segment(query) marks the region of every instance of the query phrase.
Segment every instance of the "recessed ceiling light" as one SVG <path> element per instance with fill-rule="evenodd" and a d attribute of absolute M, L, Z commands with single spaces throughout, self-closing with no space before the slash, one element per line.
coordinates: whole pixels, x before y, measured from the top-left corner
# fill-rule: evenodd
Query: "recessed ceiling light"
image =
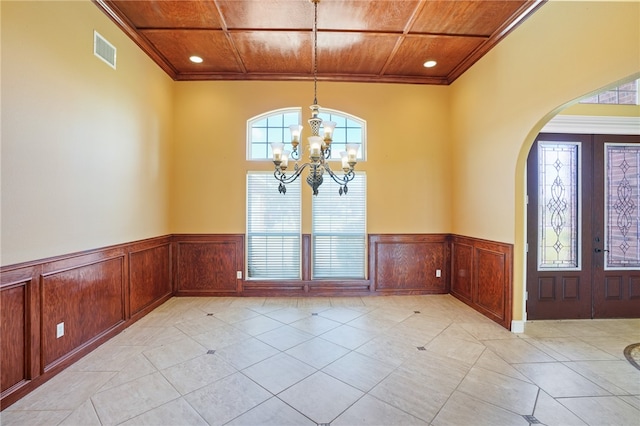
<path fill-rule="evenodd" d="M 436 66 L 437 64 L 438 63 L 434 60 L 428 60 L 422 65 L 426 68 L 431 68 Z"/>
<path fill-rule="evenodd" d="M 201 57 L 197 56 L 192 56 L 189 58 L 191 62 L 196 63 L 202 63 L 203 61 L 203 59 Z"/>

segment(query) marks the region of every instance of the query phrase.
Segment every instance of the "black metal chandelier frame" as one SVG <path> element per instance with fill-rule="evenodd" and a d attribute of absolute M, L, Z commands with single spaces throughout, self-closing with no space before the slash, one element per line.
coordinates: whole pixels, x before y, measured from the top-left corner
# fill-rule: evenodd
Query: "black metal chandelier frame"
<path fill-rule="evenodd" d="M 300 133 L 302 126 L 294 125 L 289 127 L 292 133 L 292 149 L 290 153 L 283 150 L 284 144 L 272 144 L 273 160 L 275 167 L 274 176 L 279 182 L 278 191 L 286 195 L 286 185 L 297 180 L 305 169 L 310 169 L 306 180 L 312 189 L 314 195 L 318 195 L 318 189 L 324 180 L 323 176 L 325 172 L 339 185 L 339 195 L 347 194 L 348 190 L 347 184 L 355 178 L 354 168 L 356 161 L 358 145 L 347 145 L 347 151 L 341 152 L 342 166 L 343 175 L 336 174 L 330 167 L 332 134 L 336 123 L 322 120 L 319 116 L 320 107 L 317 101 L 317 40 L 318 4 L 320 0 L 310 0 L 314 5 L 313 37 L 314 67 L 314 102 L 310 107 L 312 117 L 308 119 L 312 134 L 309 138 L 309 156 L 310 162 L 299 165 L 297 161 L 300 157 L 302 149 L 298 150 Z M 289 158 L 296 160 L 293 174 L 287 175 L 286 172 Z M 325 133 L 320 137 L 319 132 L 322 125 Z"/>

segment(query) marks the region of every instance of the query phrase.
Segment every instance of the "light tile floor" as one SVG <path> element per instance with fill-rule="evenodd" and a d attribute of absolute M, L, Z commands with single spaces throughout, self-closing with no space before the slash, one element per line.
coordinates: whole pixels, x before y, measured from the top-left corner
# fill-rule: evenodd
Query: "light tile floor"
<path fill-rule="evenodd" d="M 368 425 L 591 425 L 640 426 L 640 372 L 624 358 L 623 349 L 630 344 L 640 342 L 640 319 L 528 322 L 524 334 L 512 334 L 449 295 L 349 298 L 173 298 L 0 414 L 1 425 Z"/>

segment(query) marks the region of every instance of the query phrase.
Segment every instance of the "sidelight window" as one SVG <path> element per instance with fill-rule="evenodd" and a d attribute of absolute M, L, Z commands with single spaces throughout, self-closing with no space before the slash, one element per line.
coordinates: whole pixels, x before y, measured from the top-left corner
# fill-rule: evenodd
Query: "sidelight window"
<path fill-rule="evenodd" d="M 580 142 L 538 142 L 538 166 L 539 180 L 538 203 L 538 270 L 580 269 L 580 207 L 580 183 L 578 178 L 580 170 Z"/>
<path fill-rule="evenodd" d="M 605 144 L 605 168 L 606 172 L 605 193 L 605 239 L 607 243 L 608 253 L 606 253 L 606 268 L 611 269 L 640 268 L 640 149 L 637 145 Z"/>

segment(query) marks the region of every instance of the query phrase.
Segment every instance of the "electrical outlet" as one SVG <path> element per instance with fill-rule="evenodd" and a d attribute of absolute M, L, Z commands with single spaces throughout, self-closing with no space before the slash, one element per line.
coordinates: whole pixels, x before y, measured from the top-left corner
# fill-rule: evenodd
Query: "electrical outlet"
<path fill-rule="evenodd" d="M 441 271 L 442 270 L 438 269 L 436 271 L 436 277 L 439 278 L 441 277 Z"/>
<path fill-rule="evenodd" d="M 237 279 L 242 279 L 242 271 L 237 271 L 237 276 L 236 274 Z"/>
<path fill-rule="evenodd" d="M 64 322 L 60 322 L 62 323 L 57 324 L 56 329 L 56 338 L 59 338 L 63 336 L 64 334 Z"/>

